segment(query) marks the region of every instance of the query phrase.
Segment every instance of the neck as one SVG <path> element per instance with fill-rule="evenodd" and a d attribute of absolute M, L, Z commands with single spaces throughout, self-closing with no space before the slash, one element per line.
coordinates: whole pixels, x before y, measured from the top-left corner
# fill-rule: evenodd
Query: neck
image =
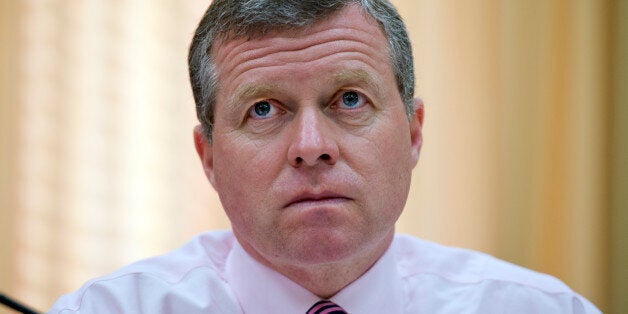
<path fill-rule="evenodd" d="M 390 245 L 394 236 L 394 229 L 381 241 L 375 245 L 367 248 L 351 257 L 342 260 L 325 263 L 309 264 L 281 263 L 273 263 L 264 257 L 251 247 L 241 242 L 241 244 L 247 253 L 258 261 L 282 274 L 319 297 L 323 299 L 328 299 L 332 297 L 344 288 L 359 278 L 371 268 L 380 258 L 386 251 Z"/>

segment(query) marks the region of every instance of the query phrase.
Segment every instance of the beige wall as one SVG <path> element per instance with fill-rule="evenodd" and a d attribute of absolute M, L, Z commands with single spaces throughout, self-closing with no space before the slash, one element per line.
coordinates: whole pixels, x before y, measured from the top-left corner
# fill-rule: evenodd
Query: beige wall
<path fill-rule="evenodd" d="M 626 24 L 626 7 L 621 1 L 393 1 L 405 17 L 414 46 L 418 95 L 426 101 L 425 142 L 406 208 L 397 230 L 439 242 L 481 250 L 513 262 L 557 276 L 605 310 L 620 313 L 628 308 L 622 295 L 626 295 L 625 211 L 626 168 L 619 156 L 626 156 L 624 119 L 617 113 L 625 111 L 626 62 L 619 57 L 626 46 Z M 186 75 L 186 51 L 190 36 L 206 4 L 199 1 L 104 1 L 0 0 L 1 27 L 0 62 L 2 69 L 0 115 L 0 193 L 2 216 L 0 223 L 0 289 L 43 310 L 62 293 L 75 289 L 84 281 L 139 258 L 168 251 L 202 230 L 230 227 L 216 196 L 203 176 L 192 145 L 191 131 L 196 120 Z"/>
<path fill-rule="evenodd" d="M 7 12 L 15 12 L 14 2 L 0 1 L 0 133 L 0 291 L 12 292 L 14 287 L 13 283 L 17 281 L 15 257 L 17 246 L 14 240 L 17 232 L 14 223 L 17 209 L 14 195 L 15 191 L 12 181 L 15 177 L 15 155 L 11 153 L 11 149 L 15 144 L 14 134 L 12 130 L 16 127 L 14 120 L 16 105 L 16 93 L 11 92 L 15 89 L 15 83 L 10 76 L 17 71 L 17 64 L 13 62 L 15 53 L 13 48 L 17 40 L 16 36 L 11 30 L 15 30 L 16 18 Z"/>
<path fill-rule="evenodd" d="M 628 87 L 628 36 L 628 1 L 616 1 L 612 7 L 613 15 L 613 32 L 612 57 L 613 62 L 612 71 L 612 101 L 613 107 L 611 120 L 612 130 L 612 145 L 609 156 L 611 173 L 610 186 L 611 203 L 610 210 L 610 237 L 611 241 L 610 248 L 611 263 L 610 267 L 611 275 L 611 286 L 609 295 L 611 300 L 611 308 L 614 313 L 628 313 L 628 262 Z"/>
<path fill-rule="evenodd" d="M 497 1 L 397 1 L 400 8 L 406 15 L 415 46 L 417 63 L 418 92 L 426 101 L 425 143 L 421 163 L 415 173 L 413 195 L 400 225 L 400 230 L 443 242 L 480 249 L 525 266 L 555 275 L 605 309 L 608 303 L 608 195 L 611 99 L 610 93 L 610 5 L 600 1 L 549 1 L 543 2 Z"/>

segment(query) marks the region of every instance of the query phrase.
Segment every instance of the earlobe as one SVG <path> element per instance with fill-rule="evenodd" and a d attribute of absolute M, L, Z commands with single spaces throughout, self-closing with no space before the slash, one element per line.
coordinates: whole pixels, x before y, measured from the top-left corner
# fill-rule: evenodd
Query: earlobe
<path fill-rule="evenodd" d="M 204 134 L 203 129 L 201 125 L 197 125 L 194 129 L 194 141 L 196 150 L 199 157 L 201 161 L 205 174 L 211 184 L 215 189 L 215 183 L 213 167 L 213 150 L 212 146 L 207 138 Z"/>
<path fill-rule="evenodd" d="M 410 120 L 410 129 L 412 156 L 413 165 L 416 165 L 418 161 L 423 140 L 422 135 L 422 131 L 424 116 L 424 106 L 423 102 L 419 97 L 415 97 L 414 100 L 413 107 L 414 113 Z"/>

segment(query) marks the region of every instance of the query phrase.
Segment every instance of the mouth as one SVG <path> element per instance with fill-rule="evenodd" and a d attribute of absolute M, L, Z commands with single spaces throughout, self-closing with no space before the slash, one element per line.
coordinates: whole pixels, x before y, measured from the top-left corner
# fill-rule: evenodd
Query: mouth
<path fill-rule="evenodd" d="M 321 193 L 302 193 L 298 195 L 285 205 L 284 208 L 307 208 L 311 207 L 332 206 L 341 204 L 351 200 L 351 199 L 343 195 L 337 193 L 331 192 L 325 192 Z"/>

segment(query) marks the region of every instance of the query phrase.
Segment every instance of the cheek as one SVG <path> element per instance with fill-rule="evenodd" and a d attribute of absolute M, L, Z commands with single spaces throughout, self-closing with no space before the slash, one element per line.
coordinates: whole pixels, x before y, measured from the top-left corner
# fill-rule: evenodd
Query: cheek
<path fill-rule="evenodd" d="M 389 122 L 380 121 L 381 125 L 377 128 L 373 128 L 373 132 L 356 138 L 356 142 L 363 142 L 348 148 L 352 151 L 353 157 L 361 160 L 355 162 L 368 165 L 367 171 L 375 174 L 383 180 L 387 180 L 391 177 L 400 178 L 398 177 L 412 171 L 411 141 L 409 132 L 403 131 L 408 129 L 407 125 L 401 125 Z"/>
<path fill-rule="evenodd" d="M 379 133 L 369 137 L 368 145 L 364 145 L 365 150 L 355 151 L 353 155 L 356 159 L 353 164 L 357 166 L 362 165 L 369 165 L 356 171 L 361 172 L 366 182 L 367 190 L 367 196 L 378 210 L 375 214 L 385 216 L 394 216 L 399 214 L 404 207 L 409 190 L 412 168 L 412 163 L 409 132 L 403 132 L 403 125 L 397 129 L 388 128 L 380 129 Z"/>
<path fill-rule="evenodd" d="M 269 199 L 269 190 L 276 178 L 278 172 L 281 167 L 281 159 L 277 150 L 267 145 L 257 145 L 249 143 L 239 143 L 230 139 L 230 145 L 221 145 L 215 142 L 214 168 L 216 187 L 226 212 L 238 211 L 244 213 L 252 213 L 255 208 L 262 207 Z"/>

